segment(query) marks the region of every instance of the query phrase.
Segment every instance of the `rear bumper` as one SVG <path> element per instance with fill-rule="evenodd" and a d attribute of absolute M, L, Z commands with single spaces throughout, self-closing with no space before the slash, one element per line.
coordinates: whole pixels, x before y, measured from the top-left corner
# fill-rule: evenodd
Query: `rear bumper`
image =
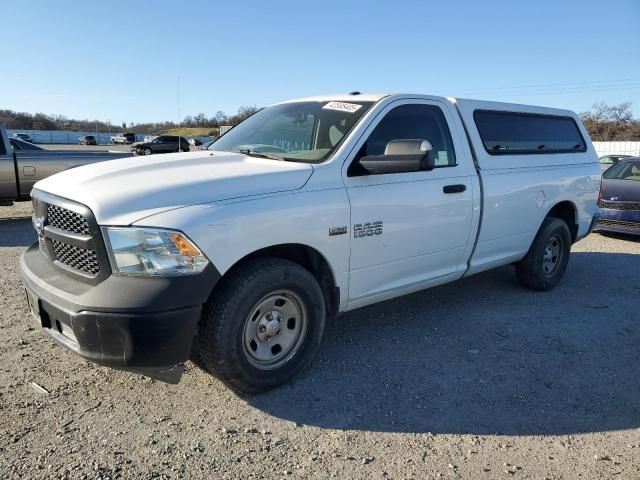
<path fill-rule="evenodd" d="M 182 373 L 181 364 L 188 359 L 203 306 L 220 275 L 211 265 L 200 275 L 177 277 L 132 277 L 112 275 L 97 285 L 90 285 L 63 275 L 42 255 L 35 243 L 23 254 L 21 261 L 21 268 L 31 310 L 41 329 L 63 346 L 86 359 L 106 366 L 140 373 L 176 384 Z"/>
<path fill-rule="evenodd" d="M 600 208 L 595 217 L 594 231 L 605 231 L 625 234 L 640 235 L 640 211 L 636 210 L 617 210 Z"/>

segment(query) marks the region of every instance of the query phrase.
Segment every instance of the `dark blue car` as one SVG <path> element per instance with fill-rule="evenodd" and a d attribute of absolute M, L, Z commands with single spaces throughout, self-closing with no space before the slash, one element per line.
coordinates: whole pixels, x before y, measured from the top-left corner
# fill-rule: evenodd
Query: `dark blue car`
<path fill-rule="evenodd" d="M 596 222 L 593 231 L 606 231 L 620 233 L 640 235 L 640 157 L 633 157 L 621 160 L 603 173 L 598 205 L 599 209 L 596 215 Z"/>

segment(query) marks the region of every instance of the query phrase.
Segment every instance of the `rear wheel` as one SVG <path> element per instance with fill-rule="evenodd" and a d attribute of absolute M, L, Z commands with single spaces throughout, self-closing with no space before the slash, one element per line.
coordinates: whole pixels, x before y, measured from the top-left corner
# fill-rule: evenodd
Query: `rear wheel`
<path fill-rule="evenodd" d="M 526 256 L 516 264 L 517 279 L 526 287 L 537 290 L 544 291 L 554 288 L 562 278 L 568 264 L 571 244 L 571 236 L 567 224 L 561 219 L 549 217 L 544 220 Z"/>
<path fill-rule="evenodd" d="M 207 304 L 201 322 L 197 344 L 197 354 L 203 366 L 231 388 L 241 393 L 260 393 L 276 387 L 289 380 L 310 362 L 320 342 L 324 328 L 325 318 L 324 296 L 318 283 L 311 273 L 298 264 L 286 260 L 274 258 L 264 258 L 248 262 L 229 274 Z"/>

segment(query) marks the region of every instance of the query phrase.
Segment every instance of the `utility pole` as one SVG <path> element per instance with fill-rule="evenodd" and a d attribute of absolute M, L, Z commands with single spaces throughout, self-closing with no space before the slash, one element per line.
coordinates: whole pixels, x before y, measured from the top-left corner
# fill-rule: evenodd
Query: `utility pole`
<path fill-rule="evenodd" d="M 178 128 L 180 128 L 181 119 L 180 118 L 180 99 L 179 88 L 180 86 L 179 81 L 180 83 L 179 74 L 177 77 L 177 97 L 178 123 Z"/>

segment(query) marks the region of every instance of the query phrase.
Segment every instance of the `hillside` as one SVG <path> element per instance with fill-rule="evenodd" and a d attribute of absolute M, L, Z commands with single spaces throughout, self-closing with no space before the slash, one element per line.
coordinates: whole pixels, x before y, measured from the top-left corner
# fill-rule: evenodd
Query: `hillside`
<path fill-rule="evenodd" d="M 187 127 L 182 128 L 173 128 L 161 131 L 160 134 L 167 135 L 178 135 L 186 137 L 197 136 L 218 136 L 219 132 L 219 127 L 195 127 L 191 128 Z"/>

